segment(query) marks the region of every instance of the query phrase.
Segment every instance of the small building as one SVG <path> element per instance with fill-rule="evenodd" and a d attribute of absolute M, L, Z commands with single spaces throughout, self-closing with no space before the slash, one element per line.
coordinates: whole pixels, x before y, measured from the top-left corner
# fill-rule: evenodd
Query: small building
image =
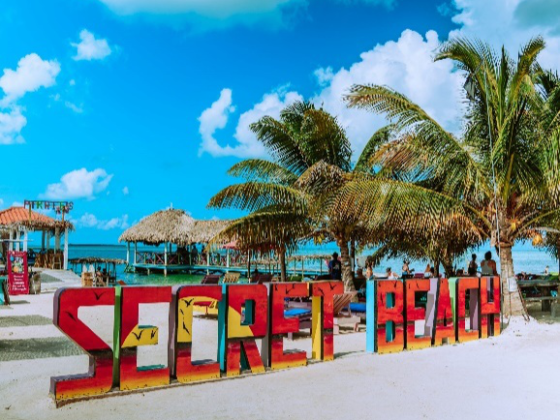
<path fill-rule="evenodd" d="M 61 221 L 22 207 L 15 206 L 0 211 L 0 234 L 2 237 L 3 247 L 2 254 L 4 255 L 7 250 L 18 250 L 28 251 L 28 234 L 31 232 L 41 232 L 42 236 L 40 249 L 42 253 L 53 254 L 52 266 L 48 268 L 68 269 L 68 235 L 70 231 L 74 230 L 74 226 L 69 221 Z M 61 249 L 61 241 L 62 237 L 64 241 L 63 249 Z M 51 241 L 54 237 L 54 245 L 51 250 Z M 60 254 L 61 258 L 57 258 Z"/>
<path fill-rule="evenodd" d="M 186 248 L 197 244 L 205 244 L 217 233 L 231 222 L 219 220 L 197 221 L 183 210 L 177 209 L 168 209 L 156 212 L 144 218 L 137 224 L 126 230 L 119 238 L 119 242 L 127 242 L 127 265 L 137 269 L 149 271 L 154 270 L 161 270 L 166 276 L 169 271 L 187 270 L 192 266 L 190 255 Z M 164 244 L 163 252 L 143 251 L 138 250 L 138 243 L 157 246 Z M 131 249 L 130 244 L 135 244 L 131 259 Z"/>

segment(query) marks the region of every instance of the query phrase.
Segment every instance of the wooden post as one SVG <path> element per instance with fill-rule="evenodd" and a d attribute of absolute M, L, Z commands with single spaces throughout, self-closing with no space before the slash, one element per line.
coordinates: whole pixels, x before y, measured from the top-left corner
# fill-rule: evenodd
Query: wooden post
<path fill-rule="evenodd" d="M 55 229 L 55 248 L 54 246 L 55 252 L 60 250 L 60 231 L 58 227 L 56 228 Z"/>
<path fill-rule="evenodd" d="M 13 230 L 10 230 L 9 235 L 10 242 L 9 243 L 9 250 L 12 251 L 13 251 Z"/>
<path fill-rule="evenodd" d="M 206 250 L 207 266 L 208 268 L 210 265 L 210 253 L 208 248 L 209 248 L 207 244 L 205 248 Z M 207 269 L 207 274 L 209 274 L 209 269 Z"/>
<path fill-rule="evenodd" d="M 230 266 L 230 250 L 228 249 L 226 249 L 226 267 L 229 268 Z M 228 270 L 227 270 L 228 272 L 230 271 Z"/>
<path fill-rule="evenodd" d="M 21 233 L 18 227 L 18 229 L 15 233 L 15 238 L 16 242 L 15 243 L 16 245 L 15 250 L 19 252 L 20 251 L 20 247 Z"/>
<path fill-rule="evenodd" d="M 26 228 L 24 230 L 24 238 L 23 247 L 23 251 L 27 252 L 28 248 L 28 232 Z"/>
<path fill-rule="evenodd" d="M 168 256 L 167 247 L 168 249 L 168 244 L 166 243 L 164 243 L 164 276 L 167 276 L 167 272 Z"/>
<path fill-rule="evenodd" d="M 356 252 L 355 241 L 352 239 L 350 243 L 350 247 L 351 263 L 351 269 L 354 274 L 356 267 L 355 260 L 356 256 Z"/>
<path fill-rule="evenodd" d="M 130 263 L 130 242 L 127 242 L 127 251 L 126 262 L 128 266 Z"/>
<path fill-rule="evenodd" d="M 68 227 L 66 227 L 64 233 L 64 245 L 63 264 L 63 269 L 66 270 L 68 269 L 68 252 L 69 254 L 68 245 Z"/>
<path fill-rule="evenodd" d="M 137 242 L 134 242 L 134 264 L 137 264 Z"/>

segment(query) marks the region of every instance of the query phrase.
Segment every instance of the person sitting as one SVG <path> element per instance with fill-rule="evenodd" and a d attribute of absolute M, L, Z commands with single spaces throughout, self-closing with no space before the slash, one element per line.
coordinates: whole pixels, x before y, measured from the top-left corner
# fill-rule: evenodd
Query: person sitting
<path fill-rule="evenodd" d="M 355 276 L 353 280 L 354 286 L 357 291 L 361 291 L 359 290 L 365 289 L 366 283 L 366 278 L 363 274 L 363 270 L 360 268 L 358 268 Z"/>
<path fill-rule="evenodd" d="M 486 276 L 498 275 L 496 267 L 496 262 L 492 259 L 492 255 L 491 251 L 489 251 L 485 253 L 485 259 L 481 262 L 480 266 L 481 270 L 481 275 Z"/>
<path fill-rule="evenodd" d="M 329 270 L 329 274 L 330 274 L 332 279 L 339 280 L 343 279 L 342 278 L 342 265 L 338 258 L 338 254 L 339 253 L 335 252 L 332 255 L 332 260 L 329 262 L 328 266 Z"/>
<path fill-rule="evenodd" d="M 397 280 L 399 277 L 397 273 L 393 272 L 391 268 L 389 266 L 386 270 L 387 279 L 392 280 Z"/>
<path fill-rule="evenodd" d="M 471 261 L 469 262 L 468 269 L 468 273 L 470 276 L 474 276 L 477 274 L 478 266 L 477 261 L 476 263 L 477 255 L 473 253 Z"/>

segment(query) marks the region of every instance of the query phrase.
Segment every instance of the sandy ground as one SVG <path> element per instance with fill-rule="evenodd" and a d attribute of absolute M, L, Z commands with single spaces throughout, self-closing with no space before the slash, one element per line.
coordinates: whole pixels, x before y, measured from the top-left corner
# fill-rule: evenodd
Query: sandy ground
<path fill-rule="evenodd" d="M 390 355 L 371 355 L 365 353 L 365 336 L 363 332 L 342 334 L 335 337 L 336 361 L 273 373 L 140 393 L 74 403 L 57 409 L 48 393 L 50 376 L 87 372 L 87 356 L 12 361 L 0 363 L 0 420 L 41 419 L 193 419 L 284 419 L 288 418 L 325 419 L 466 419 L 471 418 L 512 419 L 560 419 L 558 384 L 560 376 L 560 324 L 538 324 L 535 320 L 527 324 L 520 320 L 514 320 L 502 336 L 476 342 Z M 140 363 L 151 364 L 165 361 L 165 326 L 166 308 L 155 304 L 141 310 L 141 323 L 160 325 L 160 345 L 141 349 Z M 193 347 L 195 358 L 215 358 L 217 323 L 213 320 L 197 318 L 194 328 L 195 341 Z M 47 293 L 36 296 L 15 297 L 15 301 L 28 301 L 0 311 L 0 317 L 36 314 L 51 317 L 53 293 Z M 36 337 L 60 337 L 61 333 L 51 325 L 7 328 L 0 328 L 0 341 Z M 110 342 L 112 315 L 108 309 L 79 312 L 84 321 L 97 323 L 95 331 Z M 302 338 L 287 342 L 287 347 L 299 348 L 310 352 L 310 339 Z"/>

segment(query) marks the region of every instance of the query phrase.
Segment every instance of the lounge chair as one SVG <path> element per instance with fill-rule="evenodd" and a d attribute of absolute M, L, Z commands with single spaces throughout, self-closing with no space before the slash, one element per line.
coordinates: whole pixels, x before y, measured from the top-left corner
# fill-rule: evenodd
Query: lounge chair
<path fill-rule="evenodd" d="M 354 331 L 357 331 L 360 322 L 360 318 L 352 314 L 351 310 L 349 308 L 350 303 L 357 293 L 354 292 L 347 292 L 341 295 L 335 295 L 333 304 L 334 324 L 334 334 L 338 334 L 340 327 L 344 327 L 348 326 L 352 327 Z"/>
<path fill-rule="evenodd" d="M 284 315 L 285 318 L 298 318 L 300 324 L 299 325 L 300 330 L 309 329 L 311 335 L 311 325 L 312 313 L 311 308 L 307 307 L 293 307 L 285 310 Z M 289 332 L 288 335 L 288 339 L 293 340 L 293 333 Z"/>
<path fill-rule="evenodd" d="M 201 284 L 219 284 L 220 277 L 221 276 L 212 274 L 210 275 L 205 275 L 201 282 Z"/>
<path fill-rule="evenodd" d="M 272 276 L 271 274 L 263 273 L 259 273 L 252 276 L 250 283 L 254 284 L 258 284 L 269 283 L 272 281 Z"/>
<path fill-rule="evenodd" d="M 234 272 L 229 272 L 225 274 L 223 279 L 222 282 L 224 284 L 233 284 L 238 283 L 240 277 L 240 273 Z"/>

